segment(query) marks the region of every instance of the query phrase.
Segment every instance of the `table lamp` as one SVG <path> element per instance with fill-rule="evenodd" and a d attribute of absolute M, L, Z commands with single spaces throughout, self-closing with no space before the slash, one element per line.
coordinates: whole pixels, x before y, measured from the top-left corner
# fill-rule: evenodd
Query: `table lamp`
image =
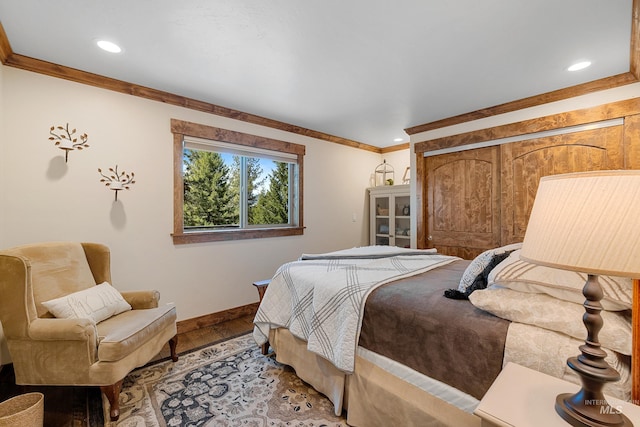
<path fill-rule="evenodd" d="M 520 257 L 528 262 L 587 274 L 587 280 L 583 289 L 585 314 L 582 319 L 588 333 L 584 344 L 579 347 L 581 354 L 568 359 L 567 364 L 580 376 L 582 387 L 577 394 L 565 393 L 556 397 L 555 411 L 572 426 L 633 426 L 629 419 L 607 403 L 602 390 L 606 383 L 620 380 L 620 374 L 605 361 L 606 354 L 598 340 L 598 334 L 604 324 L 601 316 L 603 292 L 598 281 L 598 275 L 608 275 L 640 278 L 640 170 L 617 170 L 611 171 L 585 172 L 548 176 L 541 179 L 527 228 Z"/>

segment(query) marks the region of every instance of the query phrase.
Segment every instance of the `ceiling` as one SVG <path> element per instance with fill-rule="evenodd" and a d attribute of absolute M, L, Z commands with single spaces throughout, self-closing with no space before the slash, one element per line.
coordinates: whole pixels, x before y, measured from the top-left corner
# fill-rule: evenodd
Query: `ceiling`
<path fill-rule="evenodd" d="M 632 0 L 393 0 L 135 0 L 1 0 L 0 20 L 14 53 L 229 108 L 378 147 L 388 147 L 409 139 L 404 129 L 629 71 Z M 106 53 L 95 46 L 98 39 L 108 39 L 124 48 L 120 54 Z M 578 72 L 567 72 L 566 67 L 579 60 L 590 60 L 593 66 Z"/>

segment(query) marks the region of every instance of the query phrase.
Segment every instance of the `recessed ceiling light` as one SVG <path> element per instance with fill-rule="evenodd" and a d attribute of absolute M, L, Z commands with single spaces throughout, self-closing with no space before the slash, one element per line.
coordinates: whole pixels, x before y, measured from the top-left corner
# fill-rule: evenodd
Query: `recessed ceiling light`
<path fill-rule="evenodd" d="M 571 71 L 576 71 L 581 70 L 590 66 L 592 62 L 588 61 L 583 61 L 574 64 L 567 68 L 569 69 L 566 70 Z"/>
<path fill-rule="evenodd" d="M 99 40 L 98 42 L 97 40 L 97 45 L 102 49 L 108 52 L 115 53 L 120 53 L 122 50 L 119 46 L 114 43 L 104 40 Z"/>
<path fill-rule="evenodd" d="M 401 138 L 396 138 L 392 141 L 397 142 L 401 142 L 405 139 Z"/>

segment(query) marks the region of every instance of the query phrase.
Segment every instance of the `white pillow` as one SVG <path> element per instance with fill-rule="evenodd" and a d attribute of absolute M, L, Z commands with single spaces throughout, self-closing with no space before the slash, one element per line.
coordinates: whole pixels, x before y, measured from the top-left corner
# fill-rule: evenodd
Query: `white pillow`
<path fill-rule="evenodd" d="M 474 306 L 502 318 L 515 322 L 527 324 L 562 333 L 580 340 L 586 340 L 587 332 L 582 320 L 585 310 L 582 305 L 562 300 L 543 294 L 527 294 L 504 288 L 499 289 L 488 289 L 475 291 L 468 298 Z M 626 355 L 631 355 L 632 334 L 631 315 L 630 311 L 620 312 L 601 311 L 601 315 L 604 323 L 599 333 L 599 340 L 602 346 Z"/>
<path fill-rule="evenodd" d="M 101 284 L 55 299 L 43 302 L 41 303 L 57 318 L 88 318 L 98 323 L 115 315 L 133 309 L 124 299 L 120 293 L 107 282 Z"/>
<path fill-rule="evenodd" d="M 563 300 L 581 304 L 585 301 L 582 291 L 587 278 L 585 274 L 537 265 L 521 260 L 518 249 L 493 269 L 488 278 L 488 287 L 499 286 L 522 292 L 535 293 L 543 293 Z M 631 309 L 632 303 L 632 290 L 631 279 L 619 277 L 602 275 L 598 277 L 604 296 L 601 302 L 604 309 L 610 311 L 618 311 Z"/>

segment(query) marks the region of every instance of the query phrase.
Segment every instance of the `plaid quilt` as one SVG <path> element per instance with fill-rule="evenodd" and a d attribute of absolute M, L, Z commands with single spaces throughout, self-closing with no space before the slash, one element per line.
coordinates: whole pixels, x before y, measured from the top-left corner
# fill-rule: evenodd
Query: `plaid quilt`
<path fill-rule="evenodd" d="M 374 246 L 316 255 L 303 255 L 300 260 L 284 264 L 277 271 L 269 285 L 254 320 L 254 338 L 259 345 L 267 342 L 270 328 L 287 327 L 293 335 L 307 341 L 309 350 L 332 362 L 337 368 L 349 373 L 353 372 L 356 352 L 366 297 L 376 288 L 389 282 L 414 275 L 450 263 L 460 258 L 438 254 L 433 250 L 416 250 Z"/>

